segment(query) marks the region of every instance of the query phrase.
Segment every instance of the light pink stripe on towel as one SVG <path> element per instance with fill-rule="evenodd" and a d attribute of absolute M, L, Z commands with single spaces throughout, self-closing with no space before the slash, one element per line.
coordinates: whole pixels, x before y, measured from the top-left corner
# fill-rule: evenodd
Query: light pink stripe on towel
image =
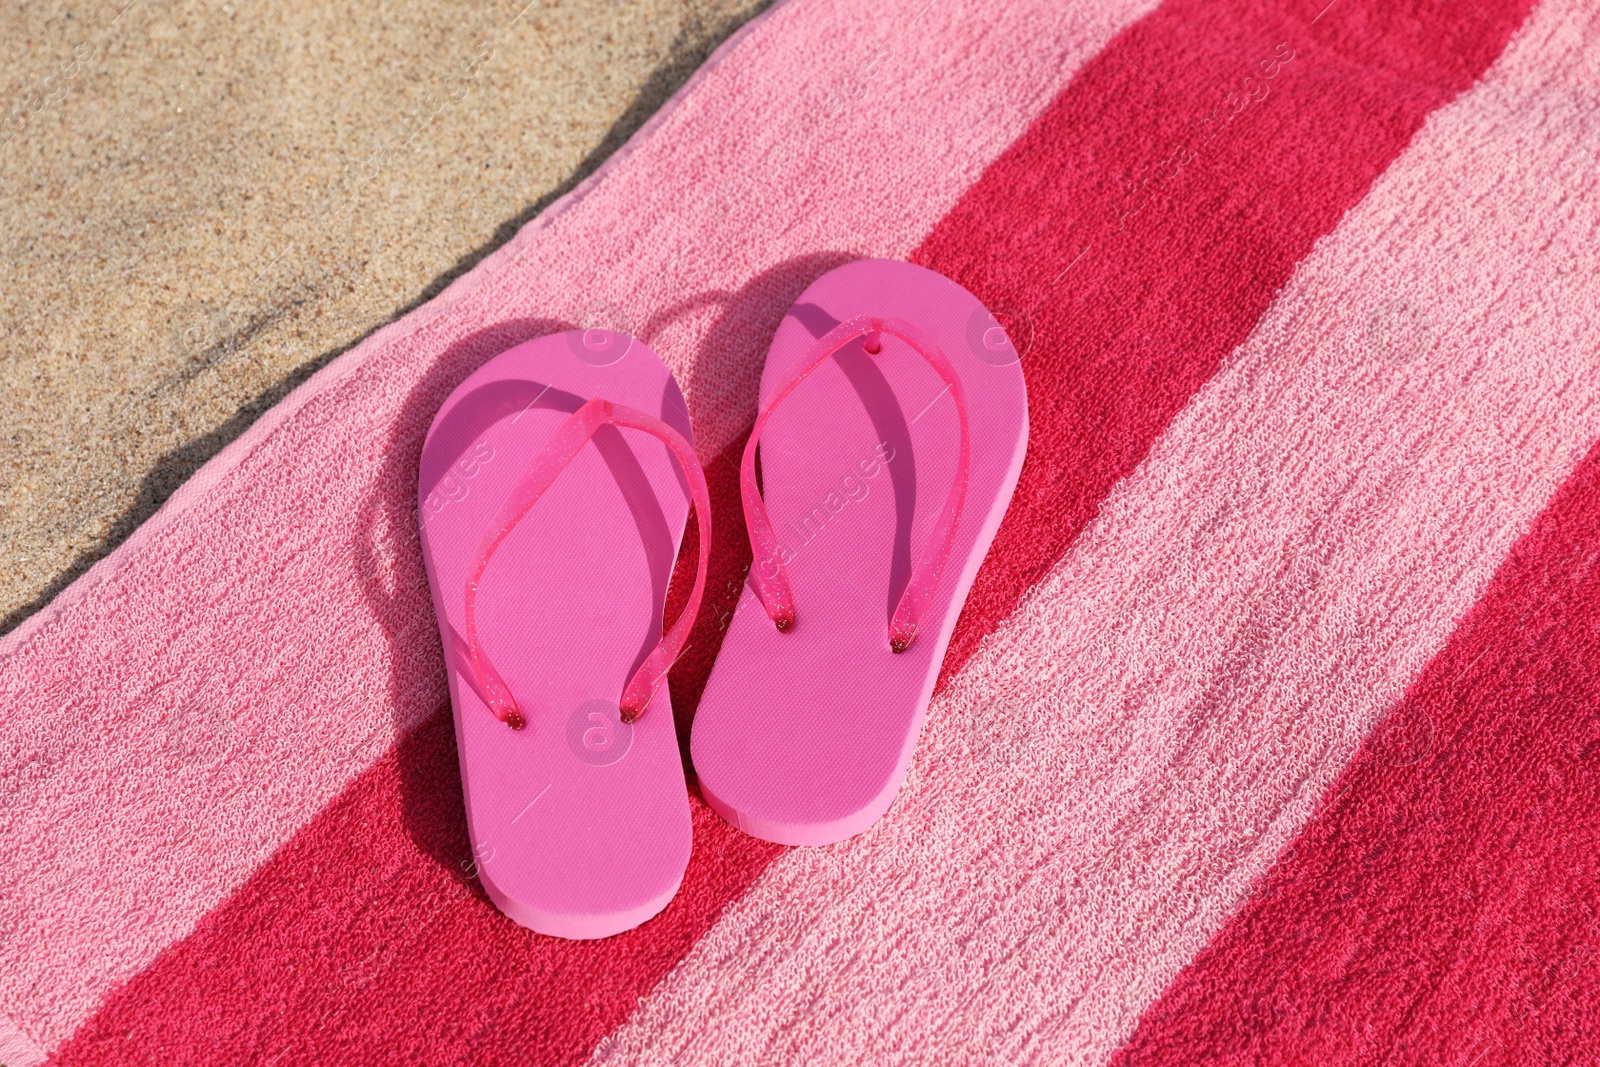
<path fill-rule="evenodd" d="M 982 170 L 1113 34 L 1153 6 L 1151 0 L 1079 4 L 909 0 L 876 5 L 783 3 L 726 45 L 667 109 L 595 176 L 430 304 L 378 333 L 319 373 L 198 473 L 140 532 L 0 644 L 0 837 L 7 845 L 0 885 L 0 1009 L 33 1044 L 50 1051 L 90 1014 L 108 990 L 139 971 L 198 921 L 409 728 L 445 701 L 444 675 L 417 552 L 412 502 L 420 437 L 449 389 L 486 358 L 520 340 L 594 315 L 647 337 L 687 386 L 703 456 L 713 456 L 750 421 L 765 342 L 794 295 L 826 266 L 848 257 L 906 255 Z"/>
<path fill-rule="evenodd" d="M 592 1060 L 610 1064 L 1103 1063 L 1301 826 L 1369 729 L 1443 643 L 1527 525 L 1600 433 L 1599 316 L 1592 280 L 1600 266 L 1600 176 L 1577 165 L 1594 133 L 1593 87 L 1600 82 L 1600 18 L 1576 0 L 1552 0 L 1535 14 L 1485 81 L 1431 117 L 1410 147 L 1305 263 L 1248 340 L 1189 405 L 1069 553 L 933 705 L 906 789 L 874 832 L 836 847 L 792 850 L 777 861 Z"/>

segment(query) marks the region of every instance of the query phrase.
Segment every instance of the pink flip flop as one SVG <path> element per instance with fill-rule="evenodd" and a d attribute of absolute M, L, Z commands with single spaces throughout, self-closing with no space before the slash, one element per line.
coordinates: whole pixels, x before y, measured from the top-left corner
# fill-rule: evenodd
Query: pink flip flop
<path fill-rule="evenodd" d="M 692 824 L 665 673 L 685 641 L 701 598 L 710 543 L 709 496 L 693 449 L 686 405 L 671 372 L 647 346 L 622 334 L 590 329 L 542 337 L 500 354 L 467 378 L 447 399 L 430 428 L 420 463 L 419 514 L 426 567 L 446 655 L 469 830 L 481 880 L 492 901 L 511 919 L 536 931 L 568 938 L 599 938 L 629 929 L 658 913 L 677 892 L 690 855 Z M 699 570 L 691 598 L 670 632 L 662 637 L 664 603 L 692 499 L 700 531 Z"/>
<path fill-rule="evenodd" d="M 703 793 L 716 812 L 747 834 L 783 844 L 827 844 L 860 833 L 885 812 L 902 783 L 957 615 L 1012 496 L 1027 446 L 1027 396 L 1017 352 L 996 319 L 965 289 L 935 272 L 896 261 L 861 260 L 836 268 L 809 286 L 782 322 L 767 357 L 760 393 L 760 412 L 744 454 L 740 488 L 755 562 L 695 715 L 690 750 Z M 760 442 L 761 486 L 753 468 Z"/>

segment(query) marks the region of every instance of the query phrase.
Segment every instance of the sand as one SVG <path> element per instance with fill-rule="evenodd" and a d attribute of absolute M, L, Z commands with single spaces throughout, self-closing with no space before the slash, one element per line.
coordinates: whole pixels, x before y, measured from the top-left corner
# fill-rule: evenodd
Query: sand
<path fill-rule="evenodd" d="M 316 369 L 384 324 L 430 298 L 578 182 L 625 141 L 763 0 L 687 0 L 397 3 L 336 12 L 306 0 L 119 2 L 80 6 L 52 3 L 0 11 L 0 233 L 6 269 L 0 311 L 0 633 L 12 629 L 128 536 L 198 468 Z"/>

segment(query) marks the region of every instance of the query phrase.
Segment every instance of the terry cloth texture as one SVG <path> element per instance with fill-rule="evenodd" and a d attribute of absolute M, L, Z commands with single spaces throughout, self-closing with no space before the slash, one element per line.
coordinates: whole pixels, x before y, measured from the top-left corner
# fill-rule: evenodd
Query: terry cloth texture
<path fill-rule="evenodd" d="M 438 297 L 321 370 L 213 460 L 132 538 L 0 645 L 6 767 L 0 829 L 18 861 L 1 897 L 0 998 L 15 1063 L 225 1062 L 816 1063 L 1591 1062 L 1600 1051 L 1582 993 L 1596 970 L 1591 668 L 1600 629 L 1585 612 L 1600 550 L 1600 375 L 1596 375 L 1600 17 L 1579 0 L 1267 0 L 849 5 L 790 0 L 748 26 L 602 171 Z M 716 499 L 718 583 L 673 682 L 686 726 L 741 573 L 735 473 L 766 342 L 795 293 L 824 269 L 855 255 L 902 256 L 948 273 L 983 297 L 1016 339 L 1030 386 L 1031 451 L 1015 501 L 963 615 L 904 791 L 877 828 L 837 847 L 790 850 L 743 838 L 695 802 L 695 851 L 680 897 L 641 929 L 592 945 L 537 938 L 497 915 L 476 884 L 411 502 L 421 433 L 454 382 L 515 341 L 560 327 L 574 291 L 620 307 L 683 380 Z"/>

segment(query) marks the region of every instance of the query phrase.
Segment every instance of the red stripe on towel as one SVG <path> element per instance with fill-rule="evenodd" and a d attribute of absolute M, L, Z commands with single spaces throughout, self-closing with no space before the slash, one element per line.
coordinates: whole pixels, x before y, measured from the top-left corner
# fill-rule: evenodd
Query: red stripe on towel
<path fill-rule="evenodd" d="M 1436 0 L 1402 16 L 1376 0 L 1342 0 L 1339 15 L 1309 27 L 1304 5 L 1176 0 L 1114 41 L 972 189 L 913 258 L 968 285 L 1008 322 L 1024 355 L 1031 397 L 1031 449 L 1015 502 L 965 609 L 946 663 L 945 680 L 1072 542 L 1116 480 L 1134 467 L 1169 420 L 1248 331 L 1298 261 L 1400 151 L 1428 113 L 1473 81 L 1504 44 L 1478 10 L 1510 30 L 1527 10 L 1520 0 Z M 463 878 L 468 849 L 448 715 L 439 716 L 372 769 L 197 930 L 115 994 L 58 1055 L 59 1063 L 120 1063 L 150 1052 L 165 1062 L 265 1061 L 576 1062 L 621 1021 L 781 850 L 735 833 L 695 802 L 695 851 L 679 898 L 644 928 L 602 942 L 568 943 L 529 934 L 499 916 Z M 689 715 L 715 651 L 720 601 L 709 599 L 695 636 L 708 638 L 671 679 L 683 715 Z M 713 593 L 747 561 L 721 463 L 713 462 L 719 548 Z M 1232 91 L 1267 92 L 1234 113 Z"/>
<path fill-rule="evenodd" d="M 1321 3 L 1176 0 L 1124 33 L 987 172 L 912 258 L 963 283 L 1012 327 L 1028 375 L 1031 429 L 1029 455 L 1010 509 L 975 584 L 943 666 L 947 678 L 1073 542 L 1116 481 L 1136 467 L 1168 422 L 1249 332 L 1314 240 L 1330 230 L 1409 141 L 1428 113 L 1470 86 L 1485 71 L 1532 8 L 1531 0 L 1439 0 L 1405 5 L 1347 0 L 1316 20 Z"/>
<path fill-rule="evenodd" d="M 117 992 L 51 1061 L 60 1064 L 163 1064 L 552 1063 L 581 1061 L 702 934 L 729 900 L 736 899 L 778 848 L 734 832 L 697 799 L 693 804 L 695 857 L 676 900 L 645 928 L 602 941 L 578 942 L 534 935 L 496 912 L 473 877 L 451 715 L 444 708 L 374 766 L 182 943 Z"/>
<path fill-rule="evenodd" d="M 1445 648 L 1366 744 L 1329 801 L 1250 901 L 1152 1008 L 1115 1064 L 1411 1064 L 1507 1065 L 1600 1062 L 1600 1019 L 1593 1007 L 1600 981 L 1600 452 L 1598 446 L 1572 475 Z"/>

